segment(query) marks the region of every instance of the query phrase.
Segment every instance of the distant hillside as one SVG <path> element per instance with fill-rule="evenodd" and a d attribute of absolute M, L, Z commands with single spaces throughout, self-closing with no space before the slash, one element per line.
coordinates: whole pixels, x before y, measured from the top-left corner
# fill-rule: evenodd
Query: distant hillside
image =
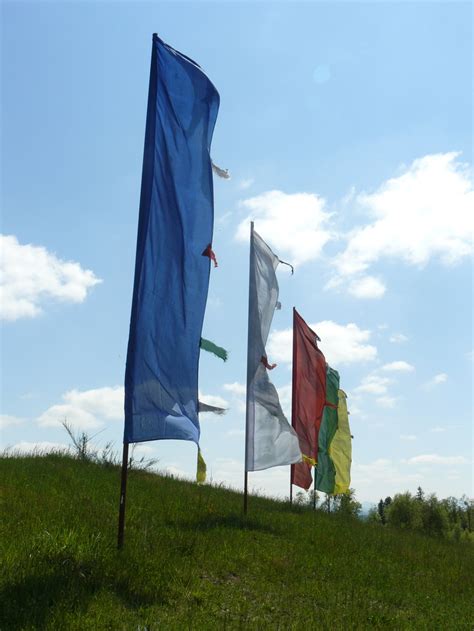
<path fill-rule="evenodd" d="M 1 553 L 2 630 L 27 629 L 127 630 L 184 629 L 380 629 L 472 629 L 474 625 L 474 545 L 441 541 L 403 531 L 398 532 L 353 519 L 295 508 L 280 502 L 250 497 L 248 520 L 241 515 L 242 495 L 225 489 L 202 486 L 137 470 L 130 473 L 125 548 L 120 553 L 115 549 L 120 469 L 76 460 L 68 456 L 52 455 L 41 457 L 0 458 L 0 482 L 3 499 L 0 537 Z"/>

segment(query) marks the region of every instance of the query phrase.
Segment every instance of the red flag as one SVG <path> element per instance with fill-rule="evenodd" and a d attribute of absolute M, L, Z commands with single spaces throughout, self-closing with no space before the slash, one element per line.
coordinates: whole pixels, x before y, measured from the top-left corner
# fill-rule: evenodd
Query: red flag
<path fill-rule="evenodd" d="M 313 480 L 311 470 L 311 464 L 305 461 L 292 465 L 292 476 L 291 483 L 304 489 L 307 490 L 311 487 Z"/>
<path fill-rule="evenodd" d="M 300 316 L 297 311 L 293 308 L 293 385 L 292 408 L 292 425 L 298 435 L 300 447 L 304 461 L 292 466 L 292 483 L 306 489 L 310 488 L 312 480 L 311 466 L 316 464 L 318 451 L 318 438 L 326 397 L 326 359 L 317 345 L 318 337 Z"/>

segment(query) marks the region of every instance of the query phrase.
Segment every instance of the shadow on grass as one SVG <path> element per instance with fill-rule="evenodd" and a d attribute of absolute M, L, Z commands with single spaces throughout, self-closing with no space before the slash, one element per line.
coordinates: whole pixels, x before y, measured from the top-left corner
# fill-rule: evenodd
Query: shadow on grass
<path fill-rule="evenodd" d="M 183 522 L 179 522 L 179 527 L 188 530 L 193 531 L 206 532 L 215 529 L 228 529 L 253 531 L 257 531 L 269 534 L 279 535 L 280 531 L 272 525 L 264 524 L 258 521 L 240 514 L 231 514 L 226 516 L 218 515 L 212 515 L 191 521 Z M 168 525 L 176 525 L 176 523 L 168 522 Z"/>
<path fill-rule="evenodd" d="M 128 608 L 132 609 L 151 604 L 167 604 L 169 595 L 168 582 L 163 580 L 146 585 L 130 585 L 126 575 L 118 572 L 106 572 L 100 562 L 82 563 L 73 558 L 60 555 L 54 557 L 42 557 L 39 564 L 44 571 L 27 577 L 23 580 L 8 584 L 0 591 L 0 598 L 4 606 L 0 614 L 0 629 L 18 630 L 26 628 L 43 629 L 58 610 L 70 613 L 79 613 L 87 611 L 91 600 L 96 593 L 105 590 L 114 594 Z"/>

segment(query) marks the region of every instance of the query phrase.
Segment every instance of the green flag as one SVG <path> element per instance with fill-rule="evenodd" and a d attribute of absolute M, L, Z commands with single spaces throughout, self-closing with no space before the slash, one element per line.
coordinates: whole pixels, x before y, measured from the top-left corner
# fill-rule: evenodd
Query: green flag
<path fill-rule="evenodd" d="M 339 375 L 337 371 L 328 366 L 326 374 L 326 402 L 319 434 L 317 466 L 317 474 L 315 482 L 315 488 L 326 493 L 330 494 L 334 493 L 335 485 L 336 470 L 329 452 L 330 446 L 338 427 L 338 408 L 339 398 L 338 394 L 339 386 Z"/>
<path fill-rule="evenodd" d="M 220 358 L 225 362 L 228 358 L 228 352 L 223 348 L 218 346 L 212 342 L 204 338 L 201 338 L 200 343 L 200 347 L 204 350 L 211 353 Z"/>

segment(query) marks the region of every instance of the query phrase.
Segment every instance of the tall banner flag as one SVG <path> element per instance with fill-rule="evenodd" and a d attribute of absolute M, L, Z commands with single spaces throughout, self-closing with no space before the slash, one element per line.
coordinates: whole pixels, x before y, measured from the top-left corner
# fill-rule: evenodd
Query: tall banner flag
<path fill-rule="evenodd" d="M 279 289 L 275 271 L 280 261 L 259 235 L 254 230 L 251 223 L 250 256 L 249 313 L 247 376 L 246 444 L 245 471 L 255 471 L 281 465 L 287 465 L 301 461 L 301 455 L 298 438 L 294 430 L 288 422 L 282 410 L 276 388 L 270 381 L 268 371 L 276 366 L 269 363 L 265 348 L 278 299 Z"/>
<path fill-rule="evenodd" d="M 335 436 L 338 426 L 339 383 L 340 379 L 337 371 L 327 365 L 326 378 L 326 401 L 321 425 L 319 434 L 317 463 L 316 472 L 315 489 L 322 491 L 329 494 L 333 494 L 335 487 L 336 469 L 333 461 L 330 455 L 330 446 Z"/>
<path fill-rule="evenodd" d="M 341 388 L 338 392 L 338 427 L 329 448 L 329 455 L 334 465 L 335 471 L 335 482 L 333 494 L 340 494 L 349 492 L 350 482 L 350 476 L 352 456 L 352 440 L 347 407 L 347 395 Z"/>
<path fill-rule="evenodd" d="M 200 430 L 198 416 L 198 369 L 202 327 L 208 290 L 213 229 L 213 186 L 210 147 L 219 105 L 219 95 L 212 83 L 194 61 L 172 48 L 154 34 L 153 38 L 134 282 L 132 307 L 125 379 L 125 420 L 124 443 L 165 439 L 179 439 L 199 442 Z"/>
<path fill-rule="evenodd" d="M 317 344 L 318 336 L 307 324 L 297 311 L 293 308 L 293 358 L 292 403 L 292 425 L 298 437 L 303 461 L 291 467 L 291 483 L 308 490 L 312 483 L 311 469 L 316 464 L 318 455 L 318 439 L 326 398 L 326 359 Z"/>

